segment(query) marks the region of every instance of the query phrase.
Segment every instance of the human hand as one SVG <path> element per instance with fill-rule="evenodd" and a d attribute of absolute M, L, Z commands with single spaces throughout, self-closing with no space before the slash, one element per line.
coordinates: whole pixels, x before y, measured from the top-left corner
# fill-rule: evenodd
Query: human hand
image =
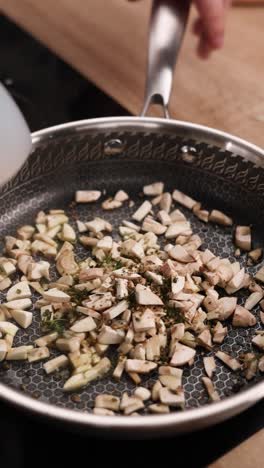
<path fill-rule="evenodd" d="M 208 58 L 213 50 L 222 48 L 224 42 L 225 22 L 227 11 L 233 0 L 193 0 L 199 15 L 193 25 L 193 31 L 196 36 L 198 36 L 198 41 L 197 52 L 200 57 L 204 59 Z"/>

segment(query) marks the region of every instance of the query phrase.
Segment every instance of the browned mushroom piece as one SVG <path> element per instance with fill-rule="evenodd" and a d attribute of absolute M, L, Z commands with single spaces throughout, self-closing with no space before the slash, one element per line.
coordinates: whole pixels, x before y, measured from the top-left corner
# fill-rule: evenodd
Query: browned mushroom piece
<path fill-rule="evenodd" d="M 235 232 L 235 243 L 237 247 L 244 251 L 250 251 L 251 247 L 251 230 L 250 226 L 237 226 Z"/>

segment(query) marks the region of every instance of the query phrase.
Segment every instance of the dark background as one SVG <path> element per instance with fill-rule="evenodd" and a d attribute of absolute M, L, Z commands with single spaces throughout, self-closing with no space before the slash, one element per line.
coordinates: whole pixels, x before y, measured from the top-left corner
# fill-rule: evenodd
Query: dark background
<path fill-rule="evenodd" d="M 149 464 L 153 455 L 160 455 L 162 463 L 188 467 L 204 467 L 230 449 L 264 426 L 264 404 L 260 403 L 243 414 L 215 427 L 200 432 L 158 441 L 146 441 L 141 446 L 146 456 L 133 448 L 121 455 L 125 442 L 98 439 L 98 438 L 71 433 L 69 427 L 58 428 L 55 422 L 45 423 L 29 416 L 0 402 L 0 468 L 27 468 L 44 466 L 49 467 L 88 466 L 97 462 L 101 465 L 106 461 L 107 465 L 118 464 L 126 465 L 130 461 L 135 465 L 140 463 Z M 0 14 L 0 80 L 12 94 L 25 116 L 32 131 L 60 123 L 87 118 L 124 115 L 128 115 L 128 112 L 49 51 Z M 110 450 L 102 448 L 110 441 Z"/>

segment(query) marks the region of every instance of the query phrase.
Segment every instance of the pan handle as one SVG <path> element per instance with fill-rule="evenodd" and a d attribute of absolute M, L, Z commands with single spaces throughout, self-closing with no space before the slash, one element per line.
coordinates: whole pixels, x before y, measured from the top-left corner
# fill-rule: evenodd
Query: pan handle
<path fill-rule="evenodd" d="M 153 0 L 152 12 L 150 21 L 149 34 L 148 67 L 144 103 L 141 116 L 145 116 L 151 104 L 158 104 L 162 106 L 166 118 L 169 118 L 168 105 L 171 92 L 174 71 L 175 65 L 180 48 L 189 14 L 190 4 L 190 0 Z"/>

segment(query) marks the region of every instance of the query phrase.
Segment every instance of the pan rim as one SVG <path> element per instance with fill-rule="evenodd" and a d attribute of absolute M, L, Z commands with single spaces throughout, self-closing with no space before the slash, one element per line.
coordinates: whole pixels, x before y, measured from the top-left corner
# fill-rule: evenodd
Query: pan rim
<path fill-rule="evenodd" d="M 128 416 L 101 416 L 65 408 L 61 408 L 52 404 L 36 400 L 29 396 L 0 382 L 0 398 L 5 401 L 25 410 L 26 409 L 43 416 L 92 428 L 119 430 L 142 430 L 148 429 L 152 431 L 173 430 L 183 431 L 187 430 L 185 426 L 191 424 L 190 430 L 203 424 L 208 425 L 240 412 L 256 403 L 264 397 L 264 380 L 236 395 L 231 396 L 217 402 L 181 412 L 174 412 L 169 414 L 136 416 L 132 418 Z M 118 125 L 122 128 L 132 127 L 144 130 L 149 129 L 156 130 L 176 127 L 192 131 L 204 133 L 212 137 L 217 137 L 225 149 L 229 149 L 225 146 L 230 143 L 236 145 L 241 152 L 248 151 L 253 152 L 253 160 L 259 157 L 264 158 L 264 150 L 257 146 L 239 137 L 234 136 L 226 132 L 205 126 L 178 120 L 166 120 L 162 118 L 134 117 L 108 117 L 76 121 L 49 127 L 32 133 L 33 150 L 39 143 L 65 133 L 75 133 L 87 129 L 91 130 L 95 129 L 114 128 Z"/>
<path fill-rule="evenodd" d="M 176 128 L 203 133 L 211 137 L 216 137 L 222 148 L 231 152 L 238 149 L 244 154 L 245 151 L 253 152 L 255 156 L 264 157 L 264 149 L 257 145 L 242 138 L 221 130 L 206 126 L 186 121 L 153 117 L 126 117 L 112 117 L 88 119 L 81 120 L 64 123 L 39 130 L 31 134 L 32 137 L 33 151 L 35 146 L 47 139 L 51 139 L 57 136 L 62 135 L 66 132 L 69 134 L 79 132 L 83 130 L 103 129 L 107 127 L 114 129 L 117 125 L 124 129 L 135 126 L 139 129 L 159 130 L 163 128 L 171 129 Z M 232 144 L 235 146 L 232 151 Z"/>

